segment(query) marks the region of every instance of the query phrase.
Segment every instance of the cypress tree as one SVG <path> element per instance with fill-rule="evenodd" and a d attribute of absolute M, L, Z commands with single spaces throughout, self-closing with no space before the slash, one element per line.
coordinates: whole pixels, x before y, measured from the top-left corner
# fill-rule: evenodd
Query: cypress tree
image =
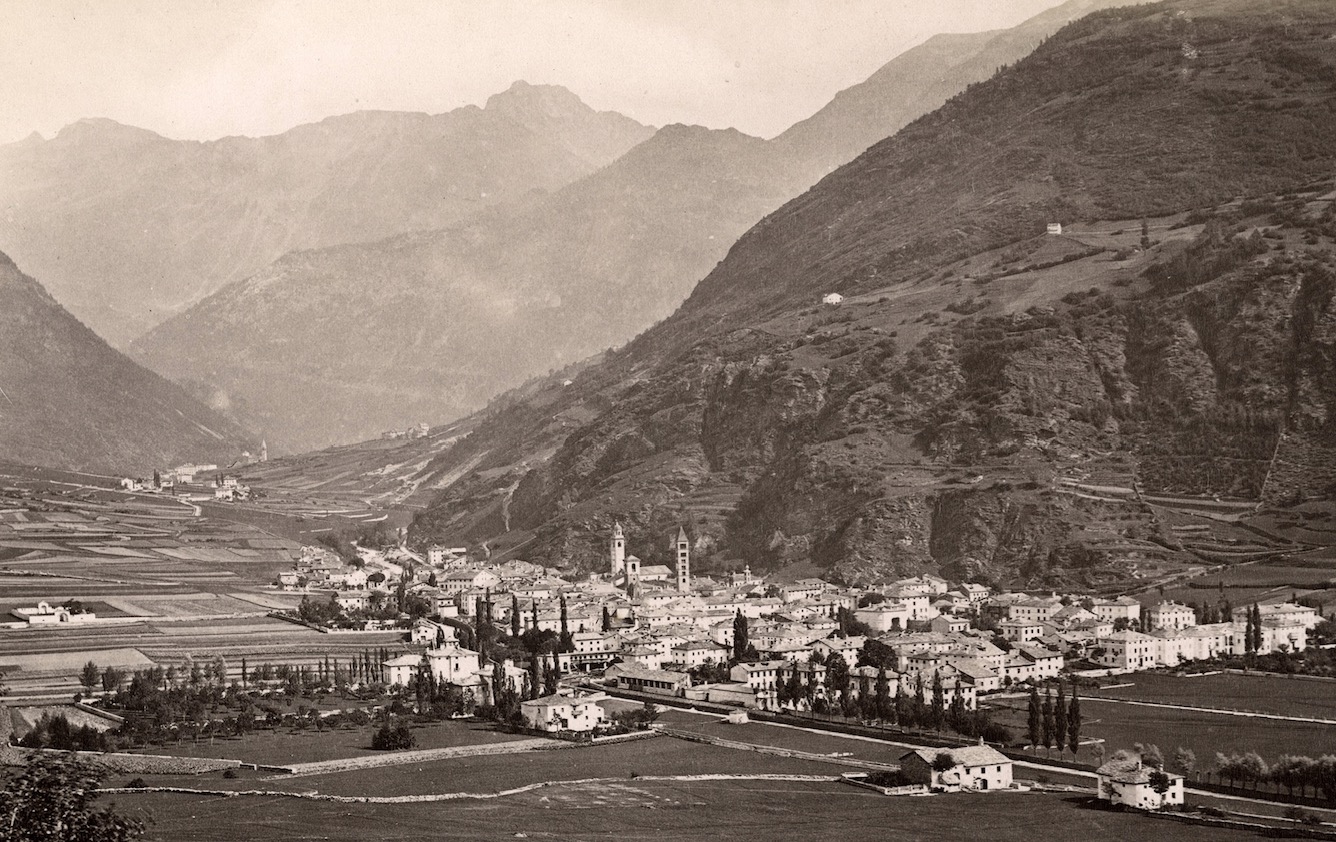
<path fill-rule="evenodd" d="M 748 624 L 746 618 L 739 608 L 735 615 L 733 629 L 734 633 L 733 646 L 733 656 L 735 661 L 740 661 L 744 658 L 748 645 Z"/>
<path fill-rule="evenodd" d="M 512 594 L 512 603 L 510 621 L 512 638 L 518 638 L 521 632 L 520 609 L 519 603 L 517 595 Z"/>
<path fill-rule="evenodd" d="M 1051 692 L 1046 690 L 1042 706 L 1041 736 L 1041 740 L 1046 750 L 1051 748 L 1053 743 L 1054 729 L 1054 715 Z"/>
<path fill-rule="evenodd" d="M 561 593 L 560 598 L 560 652 L 569 652 L 573 650 L 573 639 L 569 630 L 567 601 L 565 595 Z"/>
<path fill-rule="evenodd" d="M 1041 704 L 1038 692 L 1037 685 L 1032 685 L 1028 705 L 1028 724 L 1027 734 L 1032 750 L 1037 750 L 1041 737 Z"/>
<path fill-rule="evenodd" d="M 1067 730 L 1068 726 L 1067 715 L 1067 705 L 1063 685 L 1059 680 L 1055 712 L 1055 735 L 1057 747 L 1060 755 L 1065 750 L 1067 739 Z"/>
<path fill-rule="evenodd" d="M 602 617 L 601 630 L 605 633 L 611 631 L 611 616 L 608 608 L 605 604 L 602 608 Z"/>
<path fill-rule="evenodd" d="M 537 698 L 540 692 L 541 687 L 540 680 L 540 667 L 539 660 L 541 656 L 536 653 L 530 656 L 529 666 L 528 699 Z"/>
<path fill-rule="evenodd" d="M 879 668 L 874 690 L 875 714 L 877 718 L 884 720 L 890 719 L 892 715 L 888 676 L 884 665 Z"/>
<path fill-rule="evenodd" d="M 1252 609 L 1253 632 L 1254 636 L 1253 641 L 1253 651 L 1258 654 L 1262 654 L 1263 645 L 1262 622 L 1259 605 L 1255 602 Z"/>
<path fill-rule="evenodd" d="M 941 730 L 943 726 L 945 709 L 944 700 L 944 693 L 940 670 L 936 670 L 932 688 L 931 713 L 931 725 L 936 730 Z"/>
<path fill-rule="evenodd" d="M 1250 657 L 1255 653 L 1253 618 L 1252 612 L 1249 609 L 1246 613 L 1244 637 L 1245 649 L 1245 654 Z"/>
<path fill-rule="evenodd" d="M 1082 721 L 1079 702 L 1077 686 L 1074 682 L 1068 713 L 1068 745 L 1075 758 L 1079 748 Z"/>
<path fill-rule="evenodd" d="M 539 613 L 537 600 L 535 597 L 532 602 L 532 627 L 536 635 L 539 628 Z"/>

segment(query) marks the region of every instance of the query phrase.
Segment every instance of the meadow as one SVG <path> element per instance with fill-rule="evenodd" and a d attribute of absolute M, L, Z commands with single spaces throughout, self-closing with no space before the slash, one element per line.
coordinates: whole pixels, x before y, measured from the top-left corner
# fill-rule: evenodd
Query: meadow
<path fill-rule="evenodd" d="M 1229 710 L 1247 711 L 1292 716 L 1336 719 L 1336 681 L 1254 674 L 1247 675 L 1228 673 L 1192 676 L 1181 676 L 1163 673 L 1142 673 L 1119 678 L 1117 683 L 1131 686 L 1112 686 L 1093 695 Z"/>
<path fill-rule="evenodd" d="M 1044 842 L 1073 839 L 1089 842 L 1224 842 L 1262 838 L 1254 833 L 1188 825 L 1093 808 L 1087 796 L 1009 793 L 911 798 L 889 798 L 837 783 L 774 781 L 652 781 L 624 779 L 577 784 L 561 784 L 495 800 L 396 804 L 344 804 L 250 796 L 222 799 L 212 796 L 152 794 L 116 795 L 118 809 L 133 816 L 153 818 L 148 839 L 231 842 L 236 839 L 343 840 L 509 839 L 582 840 L 601 838 L 694 842 L 704 839 L 769 842 L 777 838 L 798 839 L 882 840 L 896 832 L 919 842 L 958 842 L 963 839 L 986 839 L 992 842 Z M 568 759 L 575 751 L 553 753 Z"/>

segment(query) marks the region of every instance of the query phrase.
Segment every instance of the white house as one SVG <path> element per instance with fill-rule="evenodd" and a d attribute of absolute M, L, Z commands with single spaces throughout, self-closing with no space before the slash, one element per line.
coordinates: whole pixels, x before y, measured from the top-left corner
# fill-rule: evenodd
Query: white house
<path fill-rule="evenodd" d="M 926 784 L 932 789 L 950 792 L 965 790 L 983 791 L 1005 789 L 1012 784 L 1012 761 L 992 747 L 981 745 L 956 748 L 921 748 L 908 752 L 900 758 L 902 773 L 914 783 Z M 949 768 L 937 769 L 939 755 L 945 755 L 953 762 Z"/>
<path fill-rule="evenodd" d="M 566 731 L 589 732 L 601 726 L 605 720 L 605 710 L 591 697 L 580 697 L 559 693 L 521 702 L 521 711 L 527 724 L 532 728 L 548 732 Z"/>
<path fill-rule="evenodd" d="M 61 605 L 53 606 L 43 600 L 34 608 L 21 608 L 13 609 L 10 613 L 20 620 L 26 621 L 30 626 L 45 625 L 59 625 L 90 622 L 96 620 L 96 615 L 92 612 L 77 610 L 73 610 Z"/>
<path fill-rule="evenodd" d="M 837 293 L 826 293 L 822 299 L 822 303 L 826 305 L 840 305 L 844 300 L 844 295 Z"/>
<path fill-rule="evenodd" d="M 1168 806 L 1183 804 L 1183 776 L 1162 771 L 1142 764 L 1140 758 L 1117 758 L 1097 768 L 1098 799 L 1139 809 L 1156 810 Z"/>
<path fill-rule="evenodd" d="M 1147 609 L 1147 631 L 1167 629 L 1168 630 L 1180 630 L 1196 625 L 1196 615 L 1191 607 L 1172 601 L 1163 601 Z"/>

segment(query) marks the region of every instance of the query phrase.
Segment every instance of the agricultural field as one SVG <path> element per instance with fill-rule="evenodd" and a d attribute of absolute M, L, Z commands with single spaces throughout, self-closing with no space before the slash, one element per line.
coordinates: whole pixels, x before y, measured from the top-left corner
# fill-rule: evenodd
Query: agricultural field
<path fill-rule="evenodd" d="M 1217 674 L 1193 676 L 1181 676 L 1159 673 L 1140 673 L 1119 678 L 1119 683 L 1131 686 L 1115 686 L 1087 695 L 1128 699 L 1220 709 L 1257 712 L 1289 716 L 1336 719 L 1336 681 L 1281 677 L 1268 675 Z"/>
<path fill-rule="evenodd" d="M 153 819 L 147 838 L 158 840 L 192 839 L 202 842 L 255 838 L 344 840 L 387 839 L 502 839 L 582 840 L 596 838 L 674 840 L 720 839 L 765 842 L 778 838 L 807 839 L 883 840 L 891 828 L 914 829 L 907 837 L 920 842 L 958 842 L 962 839 L 987 839 L 991 842 L 1042 842 L 1075 838 L 1088 842 L 1118 842 L 1133 837 L 1145 842 L 1227 842 L 1260 838 L 1255 834 L 1187 825 L 1093 808 L 1086 796 L 1008 793 L 917 798 L 889 798 L 837 783 L 760 780 L 708 781 L 651 781 L 631 779 L 603 769 L 595 749 L 544 753 L 576 766 L 571 772 L 613 780 L 561 784 L 498 799 L 396 804 L 343 804 L 252 796 L 223 799 L 212 796 L 125 793 L 114 797 L 120 812 Z M 467 780 L 467 772 L 436 782 L 440 792 Z"/>
<path fill-rule="evenodd" d="M 370 747 L 374 726 L 357 728 L 295 731 L 288 730 L 260 731 L 238 738 L 193 741 L 186 740 L 176 745 L 154 746 L 144 749 L 145 753 L 187 757 L 232 759 L 260 765 L 287 765 L 358 757 L 384 755 Z M 493 729 L 488 723 L 468 721 L 432 723 L 414 727 L 415 749 L 448 748 L 510 742 L 527 738 Z"/>
<path fill-rule="evenodd" d="M 1300 564 L 1292 560 L 1243 564 L 1209 572 L 1190 580 L 1139 594 L 1138 598 L 1145 604 L 1153 604 L 1166 599 L 1184 603 L 1213 604 L 1226 599 L 1236 606 L 1254 603 L 1283 602 L 1295 596 L 1311 596 L 1319 599 L 1336 587 L 1336 559 L 1329 560 L 1314 556 L 1303 558 Z"/>
<path fill-rule="evenodd" d="M 1178 746 L 1189 748 L 1196 754 L 1198 769 L 1204 771 L 1209 768 L 1216 753 L 1256 751 L 1270 762 L 1282 754 L 1310 755 L 1330 750 L 1336 726 L 1254 718 L 1113 703 L 1082 695 L 1083 739 L 1103 739 L 1106 754 L 1141 743 L 1157 744 L 1168 758 Z M 1023 740 L 1026 732 L 1026 699 L 1002 699 L 992 705 L 993 719 L 1011 728 L 1017 740 Z M 1094 757 L 1084 745 L 1076 760 L 1094 765 Z M 1041 749 L 1037 757 L 1042 760 L 1046 753 Z"/>

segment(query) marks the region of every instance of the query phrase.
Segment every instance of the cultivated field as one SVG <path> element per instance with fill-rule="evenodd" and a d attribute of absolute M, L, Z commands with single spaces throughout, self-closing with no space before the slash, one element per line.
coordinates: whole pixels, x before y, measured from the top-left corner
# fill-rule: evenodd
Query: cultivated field
<path fill-rule="evenodd" d="M 176 745 L 155 746 L 145 749 L 146 753 L 176 756 L 233 759 L 248 763 L 279 766 L 357 757 L 385 755 L 370 748 L 374 726 L 360 728 L 295 731 L 282 730 L 274 731 L 261 730 L 241 738 L 192 741 L 186 740 Z M 498 731 L 483 723 L 447 722 L 430 724 L 413 729 L 417 749 L 429 749 L 492 744 L 520 740 L 526 737 Z"/>
<path fill-rule="evenodd" d="M 1091 695 L 1212 708 L 1266 713 L 1289 716 L 1336 719 L 1336 681 L 1259 675 L 1219 674 L 1195 676 L 1180 676 L 1156 673 L 1146 673 L 1127 676 L 1118 682 L 1132 685 L 1101 690 Z"/>
<path fill-rule="evenodd" d="M 982 838 L 995 842 L 1045 842 L 1078 838 L 1086 842 L 1224 842 L 1262 838 L 1249 833 L 1186 825 L 1090 808 L 1084 796 L 1006 793 L 918 798 L 888 798 L 836 783 L 776 781 L 653 781 L 620 779 L 579 784 L 563 784 L 493 800 L 398 804 L 343 804 L 247 796 L 232 799 L 181 795 L 117 795 L 117 807 L 130 815 L 153 816 L 149 839 L 231 842 L 238 839 L 340 840 L 512 839 L 581 840 L 610 838 L 624 840 L 687 840 L 718 839 L 765 842 L 779 838 L 801 840 L 883 840 L 893 835 L 922 842 L 952 842 Z M 582 760 L 580 770 L 597 774 L 597 759 Z M 552 753 L 568 761 L 575 751 Z"/>

